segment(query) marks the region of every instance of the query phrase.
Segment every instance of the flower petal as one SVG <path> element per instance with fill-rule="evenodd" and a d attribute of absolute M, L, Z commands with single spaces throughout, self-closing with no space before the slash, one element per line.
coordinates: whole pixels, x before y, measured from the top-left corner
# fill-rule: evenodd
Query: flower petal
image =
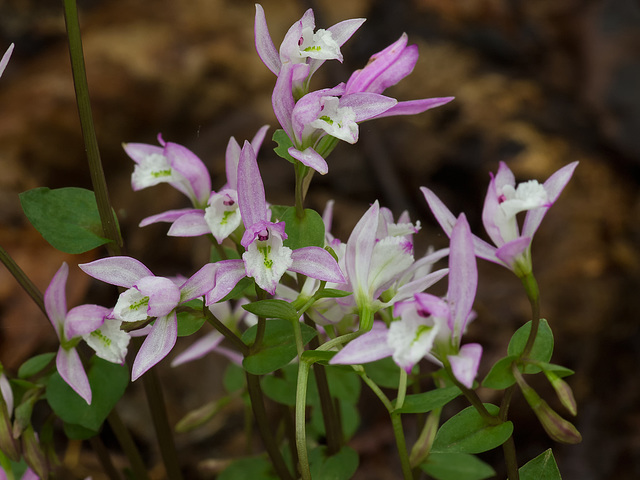
<path fill-rule="evenodd" d="M 64 327 L 65 339 L 68 340 L 85 335 L 99 328 L 104 322 L 105 317 L 112 311 L 110 309 L 97 305 L 86 304 L 72 308 L 67 314 Z"/>
<path fill-rule="evenodd" d="M 190 346 L 174 358 L 170 365 L 173 367 L 198 359 L 215 350 L 225 337 L 215 329 L 206 335 L 198 339 Z"/>
<path fill-rule="evenodd" d="M 308 148 L 303 151 L 299 151 L 294 147 L 289 147 L 288 152 L 292 157 L 321 174 L 323 175 L 328 172 L 328 165 L 325 159 L 311 147 Z"/>
<path fill-rule="evenodd" d="M 458 381 L 468 388 L 473 388 L 473 382 L 477 374 L 482 353 L 482 346 L 476 343 L 463 345 L 460 349 L 457 355 L 447 357 L 451 365 L 452 371 Z"/>
<path fill-rule="evenodd" d="M 196 210 L 192 212 L 186 213 L 174 221 L 167 233 L 168 236 L 181 237 L 192 237 L 204 235 L 211 233 L 209 226 L 205 220 L 205 214 L 203 210 Z"/>
<path fill-rule="evenodd" d="M 81 397 L 89 404 L 91 404 L 92 396 L 90 385 L 85 371 L 79 356 L 75 348 L 66 350 L 60 346 L 56 358 L 56 363 L 57 371 L 66 383 Z"/>
<path fill-rule="evenodd" d="M 171 350 L 175 344 L 177 339 L 177 318 L 174 310 L 169 315 L 157 318 L 151 331 L 142 345 L 137 355 L 132 368 L 132 381 L 134 381 L 164 358 Z"/>
<path fill-rule="evenodd" d="M 253 225 L 261 221 L 267 221 L 267 210 L 264 187 L 258 166 L 255 153 L 250 143 L 246 140 L 241 151 L 238 169 L 238 202 L 243 222 L 247 229 Z"/>
<path fill-rule="evenodd" d="M 14 44 L 12 43 L 4 54 L 1 60 L 0 61 L 0 77 L 1 77 L 8 63 L 12 53 L 14 49 Z"/>
<path fill-rule="evenodd" d="M 177 307 L 180 301 L 180 290 L 178 286 L 168 278 L 151 276 L 147 276 L 139 280 L 134 286 L 143 296 L 149 298 L 148 303 L 147 313 L 149 317 L 161 317 L 168 314 Z"/>
<path fill-rule="evenodd" d="M 123 364 L 127 353 L 128 346 L 131 336 L 120 328 L 121 324 L 119 320 L 106 319 L 101 327 L 84 336 L 85 342 L 95 351 L 97 356 L 112 363 Z"/>
<path fill-rule="evenodd" d="M 255 26 L 255 45 L 257 53 L 265 65 L 276 75 L 278 75 L 282 63 L 277 50 L 270 36 L 263 7 L 259 4 L 256 4 Z"/>
<path fill-rule="evenodd" d="M 209 293 L 213 288 L 215 284 L 215 277 L 218 263 L 210 263 L 205 265 L 188 279 L 180 288 L 181 296 L 180 301 L 181 303 L 189 301 L 196 298 L 201 297 Z"/>
<path fill-rule="evenodd" d="M 206 294 L 206 305 L 210 305 L 219 301 L 229 294 L 241 279 L 246 276 L 246 272 L 244 262 L 238 259 L 221 261 L 216 263 L 215 282 L 214 287 L 210 292 Z"/>
<path fill-rule="evenodd" d="M 452 329 L 455 336 L 459 339 L 465 329 L 475 298 L 478 279 L 477 266 L 472 237 L 469 225 L 464 214 L 461 214 L 452 232 L 449 257 L 449 285 L 446 299 L 451 307 L 451 313 L 454 324 Z"/>
<path fill-rule="evenodd" d="M 438 107 L 446 104 L 455 99 L 452 97 L 436 97 L 434 98 L 422 99 L 398 102 L 398 103 L 387 110 L 375 116 L 375 118 L 379 118 L 402 115 L 413 115 L 421 113 L 430 109 Z"/>
<path fill-rule="evenodd" d="M 68 264 L 64 261 L 52 279 L 44 294 L 44 299 L 45 309 L 50 320 L 59 338 L 63 332 L 63 328 L 67 312 L 66 294 L 65 290 L 68 276 Z"/>
<path fill-rule="evenodd" d="M 176 188 L 186 194 L 192 201 L 195 206 L 205 206 L 211 191 L 211 180 L 208 170 L 202 161 L 197 155 L 187 148 L 181 145 L 171 142 L 167 142 L 165 146 L 164 153 L 173 168 L 187 180 L 186 184 L 171 184 Z"/>
<path fill-rule="evenodd" d="M 188 209 L 178 209 L 166 211 L 146 218 L 141 221 L 138 226 L 141 227 L 160 222 L 167 222 L 172 223 L 182 216 L 189 213 L 196 213 L 202 210 L 198 209 L 186 208 Z"/>
<path fill-rule="evenodd" d="M 394 349 L 387 343 L 388 330 L 384 322 L 379 321 L 375 321 L 370 331 L 358 337 L 351 341 L 330 360 L 329 364 L 342 364 L 347 365 L 360 364 L 372 362 L 393 355 Z"/>
<path fill-rule="evenodd" d="M 90 276 L 106 283 L 127 288 L 131 288 L 139 279 L 149 276 L 153 276 L 153 273 L 141 262 L 133 258 L 125 256 L 115 256 L 97 260 L 93 262 L 78 265 L 80 269 Z"/>
<path fill-rule="evenodd" d="M 288 270 L 295 272 L 300 273 L 309 277 L 324 281 L 341 284 L 346 282 L 338 264 L 332 255 L 326 250 L 322 248 L 313 246 L 296 249 L 292 253 L 292 263 Z"/>

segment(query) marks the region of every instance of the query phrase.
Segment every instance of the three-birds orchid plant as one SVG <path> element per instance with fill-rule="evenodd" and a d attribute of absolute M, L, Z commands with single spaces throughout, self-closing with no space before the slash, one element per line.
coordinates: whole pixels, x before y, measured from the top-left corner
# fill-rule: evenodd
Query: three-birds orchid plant
<path fill-rule="evenodd" d="M 333 202 L 329 203 L 323 217 L 304 208 L 304 199 L 314 170 L 325 175 L 330 168 L 326 158 L 341 140 L 352 145 L 359 140 L 358 123 L 392 115 L 414 115 L 450 102 L 453 96 L 401 101 L 382 94 L 412 72 L 419 54 L 406 35 L 371 57 L 367 65 L 336 86 L 310 91 L 310 79 L 326 60 L 343 60 L 340 48 L 360 27 L 365 19 L 346 20 L 326 29 L 317 29 L 312 9 L 290 27 L 278 50 L 270 37 L 263 7 L 256 4 L 255 44 L 260 59 L 276 77 L 271 103 L 282 130 L 275 133 L 279 155 L 294 164 L 296 177 L 295 208 L 268 205 L 257 157 L 269 126 L 261 127 L 251 141 L 240 145 L 232 136 L 226 149 L 226 184 L 214 192 L 206 164 L 187 147 L 158 137 L 159 146 L 127 142 L 123 150 L 136 163 L 131 180 L 134 191 L 166 182 L 187 196 L 192 206 L 156 214 L 141 221 L 140 227 L 158 222 L 171 222 L 168 236 L 210 236 L 217 260 L 206 264 L 189 277 L 159 277 L 137 259 L 120 254 L 78 265 L 89 276 L 121 288 L 113 308 L 84 304 L 67 311 L 65 291 L 69 268 L 64 262 L 45 291 L 43 307 L 59 339 L 55 370 L 89 407 L 94 397 L 77 346 L 83 339 L 103 360 L 124 365 L 132 335 L 146 336 L 132 363 L 131 380 L 139 379 L 171 353 L 178 339 L 179 313 L 186 312 L 202 324 L 207 320 L 214 328 L 173 359 L 175 368 L 216 351 L 244 370 L 244 384 L 275 474 L 263 478 L 307 479 L 340 465 L 338 479 L 346 479 L 357 467 L 357 459 L 343 443 L 349 436 L 340 423 L 350 419 L 336 412 L 349 394 L 330 389 L 327 373 L 343 367 L 370 387 L 390 413 L 404 480 L 414 479 L 419 468 L 440 480 L 454 478 L 430 467 L 443 461 L 470 465 L 470 455 L 503 445 L 509 480 L 519 478 L 508 410 L 516 383 L 552 438 L 569 443 L 579 441 L 579 432 L 545 403 L 526 382 L 522 374 L 544 371 L 570 412 L 576 414 L 569 387 L 560 378 L 568 370 L 549 363 L 551 353 L 535 344 L 541 335 L 543 344 L 553 343 L 547 324 L 539 318 L 538 291 L 532 269 L 531 241 L 549 207 L 555 203 L 577 166 L 577 161 L 559 169 L 543 185 L 534 180 L 518 184 L 505 162 L 491 178 L 481 218 L 493 245 L 473 235 L 465 215 L 454 216 L 429 188 L 421 189 L 429 207 L 450 240 L 449 247 L 415 258 L 413 237 L 420 231 L 420 222 L 412 223 L 406 211 L 395 221 L 392 212 L 374 201 L 343 243 L 331 233 Z M 497 362 L 482 382 L 485 387 L 506 390 L 500 407 L 483 404 L 475 390 L 483 349 L 479 343 L 463 343 L 463 336 L 476 314 L 472 311 L 478 285 L 476 256 L 507 267 L 522 279 L 532 304 L 532 321 L 513 335 L 508 356 Z M 7 437 L 15 394 L 0 365 L 0 443 L 11 455 L 0 454 L 2 468 L 20 456 L 13 436 Z M 264 391 L 276 401 L 295 407 L 295 427 L 285 421 L 292 462 L 285 461 L 264 407 Z M 407 413 L 430 413 L 409 456 L 400 416 Z M 314 441 L 327 443 L 309 454 L 306 428 L 307 408 L 321 406 L 323 429 Z M 387 366 L 379 386 L 370 375 L 387 356 L 395 362 L 397 398 L 393 404 L 380 386 L 389 386 Z M 452 418 L 438 430 L 442 406 L 462 393 L 475 410 Z M 408 381 L 413 381 L 417 392 L 428 375 L 433 380 L 429 391 L 415 394 L 405 409 Z M 449 288 L 443 298 L 425 291 L 447 275 Z M 313 364 L 318 400 L 307 401 L 307 381 Z M 164 462 L 172 478 L 180 478 L 180 470 L 167 454 Z M 29 466 L 42 475 L 48 467 L 26 455 Z M 53 391 L 48 393 L 55 412 L 66 407 Z M 194 414 L 207 419 L 217 411 L 218 403 Z M 0 61 L 1 76 L 14 49 L 11 45 Z M 36 385 L 22 400 L 40 397 L 42 386 Z M 437 366 L 420 371 L 422 359 L 428 359 Z M 437 262 L 448 256 L 448 268 L 434 269 Z M 516 215 L 527 211 L 521 230 Z M 544 470 L 535 474 L 558 480 Z M 292 386 L 290 366 L 297 372 Z M 164 442 L 163 454 L 173 446 Z"/>

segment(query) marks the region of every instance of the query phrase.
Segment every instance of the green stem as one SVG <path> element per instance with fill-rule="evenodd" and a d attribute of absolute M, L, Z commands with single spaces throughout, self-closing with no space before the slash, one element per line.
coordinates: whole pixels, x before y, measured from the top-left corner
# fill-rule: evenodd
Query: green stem
<path fill-rule="evenodd" d="M 303 480 L 311 480 L 311 476 L 307 449 L 306 442 L 306 400 L 308 379 L 310 366 L 309 362 L 301 360 L 299 364 L 296 392 L 295 421 L 296 441 L 301 476 Z"/>
<path fill-rule="evenodd" d="M 273 435 L 273 432 L 270 426 L 264 404 L 264 400 L 258 376 L 245 372 L 246 374 L 248 392 L 251 400 L 251 404 L 258 429 L 272 463 L 280 479 L 285 480 L 294 480 L 286 465 Z"/>
<path fill-rule="evenodd" d="M 149 480 L 149 477 L 146 468 L 139 451 L 133 439 L 121 419 L 116 410 L 113 408 L 108 417 L 109 424 L 117 440 L 128 459 L 135 479 L 138 480 Z"/>
<path fill-rule="evenodd" d="M 313 368 L 320 401 L 321 410 L 325 427 L 328 454 L 332 455 L 338 452 L 342 446 L 343 439 L 342 436 L 342 426 L 331 395 L 325 368 L 321 363 L 314 363 Z M 311 349 L 316 349 L 320 346 L 317 335 L 311 340 L 310 345 Z M 315 323 L 305 316 L 305 323 L 309 326 L 316 328 Z"/>
<path fill-rule="evenodd" d="M 210 309 L 203 304 L 203 312 L 207 321 L 213 325 L 224 337 L 234 343 L 244 357 L 249 354 L 249 347 L 244 343 L 240 337 L 239 337 L 223 323 L 212 313 Z"/>
<path fill-rule="evenodd" d="M 519 475 L 516 452 L 515 447 L 515 443 L 512 434 L 502 446 L 507 470 L 508 480 L 519 480 Z"/>
<path fill-rule="evenodd" d="M 531 352 L 538 332 L 540 321 L 540 310 L 539 289 L 535 278 L 532 273 L 530 273 L 521 279 L 527 293 L 527 295 L 531 305 L 532 315 L 532 323 L 530 333 L 520 358 L 527 358 Z"/>
<path fill-rule="evenodd" d="M 76 0 L 64 0 L 64 13 L 70 52 L 71 64 L 77 103 L 84 143 L 88 161 L 92 183 L 96 198 L 104 234 L 111 242 L 106 245 L 110 255 L 120 255 L 122 240 L 113 213 L 109 198 L 108 191 L 99 151 L 92 115 L 82 45 Z"/>
<path fill-rule="evenodd" d="M 393 410 L 390 415 L 397 447 L 401 463 L 404 480 L 413 480 L 413 473 L 411 467 L 407 450 L 405 437 L 401 420 L 401 414 Z"/>
<path fill-rule="evenodd" d="M 0 260 L 5 266 L 21 286 L 33 300 L 43 313 L 48 317 L 44 304 L 43 296 L 42 294 L 25 273 L 17 264 L 6 251 L 5 249 L 0 246 Z"/>
<path fill-rule="evenodd" d="M 468 388 L 459 382 L 453 374 L 448 364 L 445 369 L 451 380 L 462 392 L 469 402 L 488 423 L 494 426 L 503 422 L 497 417 L 489 413 L 481 400 L 475 391 Z"/>
<path fill-rule="evenodd" d="M 394 409 L 393 405 L 388 398 L 376 383 L 367 376 L 364 369 L 361 365 L 352 365 L 352 367 L 356 372 L 361 377 L 363 381 L 381 401 L 390 414 Z"/>
<path fill-rule="evenodd" d="M 297 160 L 294 166 L 295 174 L 295 203 L 296 213 L 297 217 L 301 219 L 304 218 L 304 201 L 306 190 L 304 183 L 305 178 L 309 172 L 309 168 Z"/>
<path fill-rule="evenodd" d="M 157 374 L 155 369 L 151 369 L 144 374 L 142 378 L 146 396 L 159 445 L 161 454 L 168 478 L 175 480 L 181 480 L 182 476 L 179 465 L 177 453 L 175 447 L 172 431 L 167 418 L 164 397 Z"/>
<path fill-rule="evenodd" d="M 410 463 L 413 468 L 417 468 L 428 456 L 431 450 L 438 429 L 442 408 L 436 408 L 430 412 L 422 430 L 412 449 L 410 456 Z"/>

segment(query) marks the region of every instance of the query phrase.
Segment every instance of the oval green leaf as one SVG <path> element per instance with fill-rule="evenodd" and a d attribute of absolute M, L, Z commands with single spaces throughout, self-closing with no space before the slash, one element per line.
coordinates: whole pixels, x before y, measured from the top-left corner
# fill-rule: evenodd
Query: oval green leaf
<path fill-rule="evenodd" d="M 396 410 L 400 413 L 425 413 L 433 410 L 442 407 L 460 395 L 462 393 L 457 387 L 453 386 L 451 387 L 441 388 L 418 394 L 411 394 L 406 396 L 402 408 Z"/>
<path fill-rule="evenodd" d="M 19 195 L 22 208 L 26 216 L 39 233 L 55 248 L 66 253 L 77 254 L 86 252 L 109 242 L 104 235 L 95 197 L 92 191 L 80 188 L 70 187 L 51 190 L 45 187 L 40 187 L 24 192 Z"/>
<path fill-rule="evenodd" d="M 425 462 L 419 466 L 426 473 L 437 480 L 483 480 L 494 476 L 496 472 L 492 467 L 478 458 L 472 455 L 461 453 L 431 453 Z"/>
<path fill-rule="evenodd" d="M 540 362 L 549 362 L 553 353 L 554 343 L 553 334 L 549 325 L 546 319 L 540 319 L 539 328 L 528 360 Z M 507 349 L 508 355 L 518 357 L 523 353 L 531 328 L 531 320 L 517 330 L 511 339 Z M 527 364 L 523 373 L 536 373 L 540 372 L 540 368 L 532 364 Z"/>
<path fill-rule="evenodd" d="M 431 452 L 459 453 L 478 454 L 500 446 L 512 435 L 513 425 L 510 421 L 495 425 L 489 424 L 477 411 L 474 407 L 468 407 L 444 423 L 437 432 Z M 497 415 L 499 410 L 497 406 L 490 404 L 484 404 L 491 415 Z"/>
<path fill-rule="evenodd" d="M 544 452 L 521 467 L 519 471 L 520 480 L 562 480 L 561 475 L 551 449 L 549 449 Z"/>
<path fill-rule="evenodd" d="M 285 231 L 288 237 L 284 242 L 284 245 L 294 250 L 300 248 L 310 246 L 324 247 L 325 241 L 325 227 L 322 218 L 319 213 L 311 209 L 305 209 L 303 218 L 298 217 L 296 211 L 295 207 L 289 207 L 282 215 L 281 220 L 285 222 Z"/>

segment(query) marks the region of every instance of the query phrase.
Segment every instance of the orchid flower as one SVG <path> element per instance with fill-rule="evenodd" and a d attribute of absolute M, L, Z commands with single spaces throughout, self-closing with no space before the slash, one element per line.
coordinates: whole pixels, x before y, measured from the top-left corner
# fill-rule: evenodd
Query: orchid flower
<path fill-rule="evenodd" d="M 0 61 L 0 77 L 1 77 L 8 63 L 14 49 L 14 44 L 12 43 L 8 48 Z"/>
<path fill-rule="evenodd" d="M 485 229 L 495 246 L 492 245 L 473 235 L 475 254 L 479 257 L 507 267 L 521 278 L 532 272 L 531 246 L 532 239 L 549 207 L 555 203 L 579 163 L 573 162 L 563 167 L 550 176 L 543 184 L 533 180 L 516 185 L 514 175 L 504 162 L 501 162 L 497 174 L 491 178 L 483 209 L 483 221 Z M 420 188 L 434 215 L 446 234 L 450 237 L 455 221 L 455 217 L 433 192 L 425 187 Z M 516 213 L 527 211 L 521 232 L 517 224 Z"/>
<path fill-rule="evenodd" d="M 413 300 L 400 302 L 394 304 L 394 316 L 400 319 L 391 322 L 389 328 L 382 322 L 373 322 L 372 330 L 351 341 L 331 359 L 330 364 L 347 364 L 366 363 L 390 356 L 402 368 L 409 373 L 417 362 L 426 356 L 439 364 L 447 363 L 458 381 L 470 388 L 476 375 L 482 351 L 481 345 L 475 344 L 460 345 L 462 335 L 473 315 L 472 308 L 477 286 L 477 270 L 471 233 L 465 217 L 461 215 L 454 225 L 451 237 L 449 264 L 449 288 L 445 298 L 441 298 L 425 293 L 415 293 Z"/>
<path fill-rule="evenodd" d="M 343 59 L 340 48 L 366 20 L 361 18 L 342 21 L 325 30 L 321 28 L 315 31 L 315 19 L 312 9 L 308 9 L 299 21 L 293 24 L 285 36 L 278 52 L 269 33 L 264 10 L 261 5 L 256 4 L 255 29 L 255 44 L 257 52 L 262 61 L 278 77 L 284 64 L 302 64 L 306 66 L 305 75 L 296 78 L 293 90 L 298 93 L 297 98 L 308 91 L 308 84 L 312 75 L 326 60 L 335 59 L 341 62 Z"/>
<path fill-rule="evenodd" d="M 354 72 L 347 82 L 345 93 L 370 92 L 380 94 L 387 88 L 396 84 L 412 72 L 418 59 L 418 50 L 416 45 L 407 46 L 408 37 L 404 32 L 398 40 L 381 51 L 373 55 L 365 67 Z M 375 118 L 397 115 L 411 115 L 421 113 L 429 109 L 443 105 L 451 101 L 454 97 L 433 98 L 399 102 L 387 110 L 379 114 Z"/>
<path fill-rule="evenodd" d="M 91 404 L 92 396 L 88 378 L 76 349 L 77 344 L 84 338 L 96 352 L 98 356 L 114 363 L 123 363 L 126 354 L 129 338 L 127 334 L 119 330 L 118 326 L 105 326 L 105 319 L 110 313 L 109 309 L 96 305 L 80 305 L 67 311 L 65 291 L 68 274 L 68 264 L 64 262 L 51 281 L 44 295 L 45 309 L 60 341 L 60 345 L 56 358 L 56 366 L 59 374 L 69 386 L 89 404 Z"/>
<path fill-rule="evenodd" d="M 197 236 L 211 233 L 219 244 L 240 226 L 241 220 L 237 197 L 237 171 L 241 148 L 235 138 L 231 137 L 228 143 L 225 156 L 226 172 L 226 184 L 216 192 L 211 192 L 205 208 L 201 209 L 169 211 L 143 220 L 141 226 L 160 221 L 169 221 L 173 223 L 168 233 L 169 236 Z M 250 142 L 256 152 L 260 149 L 269 125 L 262 126 Z M 173 212 L 181 212 L 179 215 Z"/>
<path fill-rule="evenodd" d="M 328 167 L 323 155 L 317 151 L 320 140 L 327 134 L 352 144 L 357 142 L 359 134 L 358 123 L 376 117 L 396 105 L 397 100 L 376 93 L 366 92 L 346 93 L 344 83 L 333 88 L 320 90 L 305 94 L 296 104 L 292 91 L 297 78 L 304 75 L 306 69 L 304 64 L 287 64 L 282 67 L 276 83 L 272 97 L 274 112 L 280 124 L 293 144 L 288 150 L 290 156 L 322 174 L 328 173 Z"/>
<path fill-rule="evenodd" d="M 283 241 L 287 238 L 284 222 L 275 223 L 270 221 L 265 198 L 264 188 L 253 147 L 246 141 L 240 155 L 237 180 L 238 184 L 238 203 L 245 229 L 241 244 L 246 250 L 242 255 L 242 259 L 226 260 L 211 265 L 215 272 L 215 287 L 207 296 L 207 305 L 217 302 L 229 293 L 244 276 L 252 277 L 260 288 L 273 295 L 281 277 L 287 271 L 292 271 L 321 280 L 338 283 L 344 282 L 344 278 L 336 262 L 329 252 L 319 247 L 305 247 L 293 250 L 283 245 Z"/>
<path fill-rule="evenodd" d="M 446 275 L 446 269 L 431 273 L 417 267 L 411 272 L 414 265 L 412 234 L 419 230 L 419 224 L 414 226 L 404 213 L 399 224 L 394 224 L 391 213 L 388 209 L 380 208 L 377 200 L 361 218 L 354 228 L 347 242 L 344 252 L 344 266 L 348 279 L 348 284 L 341 289 L 353 291 L 353 300 L 360 317 L 360 328 L 366 330 L 371 329 L 374 313 L 379 310 L 428 287 Z M 447 253 L 439 253 L 420 263 L 421 266 L 431 265 Z M 426 274 L 421 278 L 416 278 L 415 274 L 420 272 Z M 384 299 L 379 298 L 385 292 Z"/>
<path fill-rule="evenodd" d="M 207 169 L 203 162 L 190 150 L 183 146 L 172 142 L 165 142 L 159 133 L 158 140 L 161 146 L 136 143 L 123 144 L 124 150 L 136 164 L 132 177 L 132 189 L 136 191 L 162 183 L 168 183 L 188 197 L 195 208 L 204 208 L 211 192 L 211 180 Z"/>
<path fill-rule="evenodd" d="M 174 346 L 177 338 L 177 323 L 176 308 L 181 304 L 204 295 L 212 286 L 208 267 L 200 270 L 179 287 L 169 278 L 155 276 L 144 264 L 130 257 L 116 256 L 102 259 L 78 266 L 87 274 L 106 283 L 126 288 L 127 290 L 121 293 L 110 317 L 122 322 L 137 322 L 155 318 L 154 324 L 141 347 L 132 366 L 132 380 L 135 380 L 165 357 Z"/>

